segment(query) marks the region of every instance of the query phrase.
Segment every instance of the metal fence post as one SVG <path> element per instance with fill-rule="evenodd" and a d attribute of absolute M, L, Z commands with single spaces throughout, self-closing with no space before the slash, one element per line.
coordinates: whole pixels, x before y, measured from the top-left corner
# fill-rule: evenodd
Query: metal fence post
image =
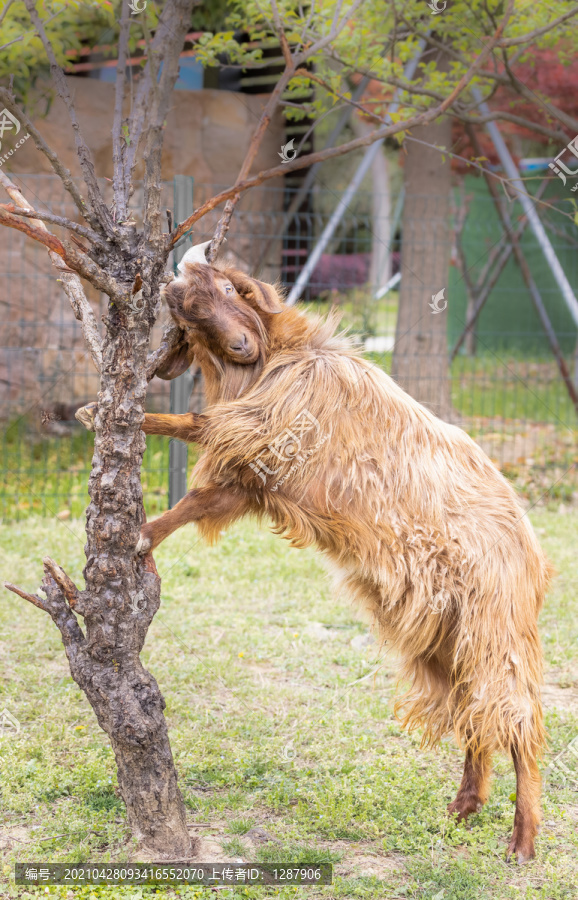
<path fill-rule="evenodd" d="M 169 482 L 168 499 L 170 509 L 187 493 L 187 473 L 188 451 L 187 444 L 171 438 L 169 448 Z M 192 176 L 174 175 L 174 202 L 173 206 L 175 223 L 182 221 L 193 211 L 193 180 Z M 170 413 L 175 414 L 187 413 L 192 383 L 192 378 L 188 371 L 171 381 L 170 392 Z M 189 237 L 174 250 L 174 271 L 192 242 Z"/>

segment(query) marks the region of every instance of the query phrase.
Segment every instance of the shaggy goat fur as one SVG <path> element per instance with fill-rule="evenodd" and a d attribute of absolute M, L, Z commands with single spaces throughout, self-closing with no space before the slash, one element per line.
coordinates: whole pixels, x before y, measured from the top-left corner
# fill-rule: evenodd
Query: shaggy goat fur
<path fill-rule="evenodd" d="M 187 329 L 188 345 L 172 363 L 180 367 L 194 356 L 204 373 L 209 404 L 203 416 L 146 416 L 144 430 L 198 442 L 204 452 L 194 470 L 194 489 L 172 510 L 143 528 L 139 552 L 147 552 L 186 521 L 196 521 L 203 537 L 214 541 L 224 526 L 248 513 L 272 520 L 276 531 L 298 547 L 317 546 L 329 561 L 338 582 L 365 609 L 383 641 L 390 641 L 401 657 L 401 673 L 411 686 L 397 707 L 406 726 L 423 728 L 424 742 L 433 745 L 450 731 L 467 752 L 464 776 L 456 801 L 448 808 L 463 820 L 488 798 L 489 756 L 495 749 L 512 752 L 518 779 L 517 808 L 509 854 L 516 852 L 519 863 L 533 856 L 539 813 L 540 781 L 536 761 L 545 741 L 540 694 L 543 664 L 536 621 L 552 572 L 512 488 L 476 443 L 461 429 L 439 419 L 400 388 L 386 373 L 363 358 L 348 338 L 334 335 L 336 320 L 315 318 L 283 305 L 277 291 L 233 269 L 189 265 L 185 278 L 167 287 L 167 300 L 176 321 Z M 234 361 L 243 339 L 252 355 L 250 363 Z"/>

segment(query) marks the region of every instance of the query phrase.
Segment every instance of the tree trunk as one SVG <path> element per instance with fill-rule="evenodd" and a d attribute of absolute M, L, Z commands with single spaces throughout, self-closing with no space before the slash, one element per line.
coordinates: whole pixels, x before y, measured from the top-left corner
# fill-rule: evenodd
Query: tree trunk
<path fill-rule="evenodd" d="M 186 827 L 184 802 L 180 793 L 163 712 L 165 704 L 154 677 L 143 668 L 139 658 L 150 623 L 160 604 L 160 580 L 151 554 L 143 560 L 134 553 L 144 515 L 140 471 L 146 438 L 141 430 L 147 389 L 146 360 L 151 325 L 148 312 L 132 314 L 125 301 L 110 303 L 103 348 L 103 360 L 92 471 L 89 482 L 90 504 L 87 511 L 86 590 L 79 593 L 62 571 L 49 560 L 44 562 L 47 574 L 42 585 L 48 601 L 42 603 L 61 630 L 73 678 L 86 695 L 102 728 L 108 734 L 115 754 L 120 792 L 126 805 L 129 826 L 140 848 L 158 858 L 189 859 L 194 849 Z M 84 636 L 71 609 L 85 619 Z"/>
<path fill-rule="evenodd" d="M 402 223 L 401 278 L 399 306 L 392 370 L 392 375 L 406 391 L 442 418 L 452 418 L 447 343 L 447 310 L 435 313 L 429 306 L 434 295 L 445 287 L 444 299 L 447 300 L 449 266 L 451 247 L 450 213 L 451 183 L 450 157 L 414 141 L 407 141 L 404 173 L 405 199 Z M 450 149 L 451 144 L 451 119 L 446 116 L 434 123 L 412 129 L 411 137 Z M 444 301 L 440 299 L 438 306 L 443 309 Z"/>
<path fill-rule="evenodd" d="M 391 234 L 391 201 L 388 158 L 384 149 L 374 159 L 371 169 L 372 185 L 372 244 L 371 261 L 368 281 L 371 288 L 374 292 L 387 283 L 391 276 L 391 244 L 393 236 Z M 351 122 L 352 130 L 357 137 L 366 135 L 372 131 L 372 125 L 356 116 L 351 116 Z"/>

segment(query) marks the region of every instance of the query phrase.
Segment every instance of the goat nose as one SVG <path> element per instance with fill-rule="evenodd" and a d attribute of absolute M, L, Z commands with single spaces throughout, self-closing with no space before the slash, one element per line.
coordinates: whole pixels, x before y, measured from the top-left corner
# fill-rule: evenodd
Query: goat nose
<path fill-rule="evenodd" d="M 231 344 L 231 350 L 240 352 L 242 351 L 246 351 L 248 346 L 247 336 L 243 333 L 234 344 Z"/>

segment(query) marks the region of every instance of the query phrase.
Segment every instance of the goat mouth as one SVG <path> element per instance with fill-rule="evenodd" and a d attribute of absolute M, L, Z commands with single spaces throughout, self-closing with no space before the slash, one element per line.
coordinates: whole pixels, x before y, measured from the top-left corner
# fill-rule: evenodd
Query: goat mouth
<path fill-rule="evenodd" d="M 249 365 L 255 363 L 259 355 L 258 349 L 254 350 L 249 349 L 240 351 L 231 349 L 229 352 L 230 354 L 230 358 L 236 363 L 243 365 Z"/>

